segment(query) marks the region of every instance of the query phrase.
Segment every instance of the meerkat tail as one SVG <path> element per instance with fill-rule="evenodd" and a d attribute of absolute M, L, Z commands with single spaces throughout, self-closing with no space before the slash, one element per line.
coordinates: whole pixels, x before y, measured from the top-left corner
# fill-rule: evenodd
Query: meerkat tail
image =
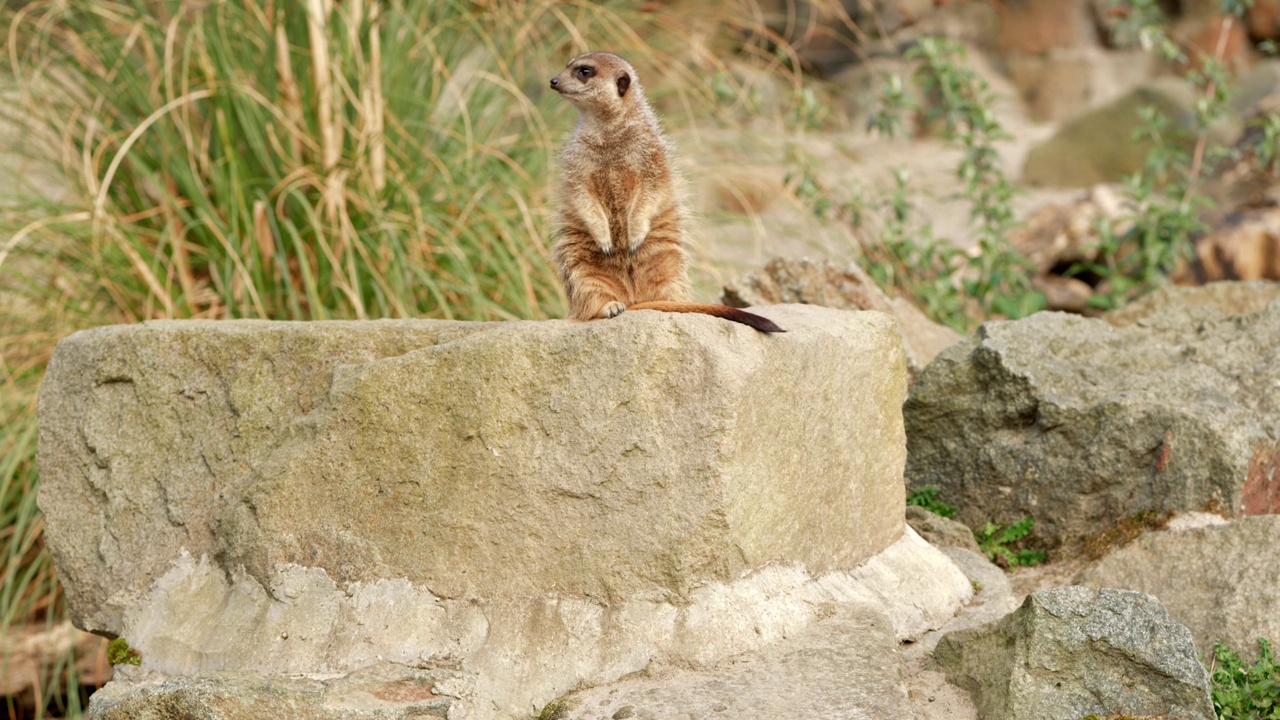
<path fill-rule="evenodd" d="M 784 332 L 786 331 L 767 318 L 743 310 L 722 305 L 663 301 L 648 301 L 634 304 L 628 306 L 627 310 L 638 310 L 647 309 L 668 312 L 705 314 L 740 323 L 751 327 L 761 332 L 769 333 Z"/>

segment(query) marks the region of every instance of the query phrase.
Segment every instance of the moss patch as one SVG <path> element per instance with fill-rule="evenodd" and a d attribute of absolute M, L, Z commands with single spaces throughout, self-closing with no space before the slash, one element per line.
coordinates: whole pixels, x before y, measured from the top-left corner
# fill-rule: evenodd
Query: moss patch
<path fill-rule="evenodd" d="M 1145 510 L 1122 519 L 1114 526 L 1085 539 L 1082 546 L 1082 554 L 1091 561 L 1099 559 L 1113 550 L 1127 544 L 1147 531 L 1165 528 L 1173 514 L 1169 511 Z"/>

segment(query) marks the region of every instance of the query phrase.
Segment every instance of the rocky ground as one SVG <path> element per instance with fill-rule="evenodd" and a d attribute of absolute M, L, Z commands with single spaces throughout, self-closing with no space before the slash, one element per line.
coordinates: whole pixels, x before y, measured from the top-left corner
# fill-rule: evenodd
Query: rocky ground
<path fill-rule="evenodd" d="M 1081 717 L 1088 714 L 1212 718 L 1206 669 L 1195 659 L 1219 640 L 1248 656 L 1254 634 L 1276 637 L 1280 477 L 1277 467 L 1280 290 L 1270 282 L 1169 290 L 1105 319 L 1051 313 L 990 325 L 923 364 L 907 395 L 908 358 L 887 315 L 783 304 L 760 309 L 790 332 L 768 337 L 707 318 L 630 313 L 614 324 L 397 322 L 311 324 L 174 322 L 94 330 L 65 341 L 52 362 L 42 415 L 42 497 L 49 539 L 78 622 L 137 643 L 143 667 L 123 670 L 95 701 L 94 718 L 131 718 L 161 705 L 223 720 L 260 716 L 264 707 L 307 707 L 314 718 L 349 718 L 357 706 L 398 718 L 653 718 L 801 712 L 807 717 Z M 906 462 L 907 487 L 935 484 L 972 524 L 1030 512 L 1044 530 L 1028 539 L 1055 561 L 1009 575 L 978 553 L 969 527 L 902 505 L 903 450 L 920 441 L 920 429 L 951 449 Z M 956 467 L 983 466 L 1013 515 L 1001 517 Z M 1054 474 L 1048 457 L 1104 457 L 1115 472 Z M 852 299 L 853 274 L 786 272 L 778 264 L 772 277 L 839 280 L 829 297 Z M 810 284 L 787 282 L 790 291 L 823 294 Z M 1172 380 L 1152 390 L 1151 372 Z"/>
<path fill-rule="evenodd" d="M 707 300 L 721 293 L 743 305 L 791 302 L 888 311 L 902 325 L 913 388 L 905 409 L 910 456 L 907 487 L 937 485 L 970 526 L 1036 516 L 1035 544 L 1051 553 L 1049 563 L 1007 573 L 976 553 L 970 528 L 913 510 L 908 521 L 966 575 L 976 593 L 951 619 L 907 636 L 881 613 L 855 603 L 781 634 L 778 642 L 712 663 L 654 663 L 640 673 L 571 694 L 561 717 L 669 717 L 665 710 L 714 713 L 766 708 L 779 715 L 796 713 L 794 698 L 821 698 L 826 705 L 804 707 L 806 717 L 848 717 L 852 705 L 868 717 L 912 714 L 929 719 L 1041 715 L 1032 692 L 996 697 L 981 691 L 1001 683 L 1000 671 L 966 656 L 965 648 L 1035 643 L 1016 629 L 1075 613 L 1123 664 L 1079 671 L 1070 682 L 1096 689 L 1140 667 L 1184 683 L 1155 691 L 1163 701 L 1105 705 L 1104 710 L 1147 715 L 1174 708 L 1188 717 L 1205 717 L 1202 681 L 1192 662 L 1220 639 L 1246 654 L 1255 635 L 1280 638 L 1276 547 L 1280 547 L 1280 401 L 1280 292 L 1275 284 L 1227 285 L 1163 293 L 1102 319 L 1055 315 L 989 326 L 967 340 L 929 323 L 915 310 L 878 290 L 851 262 L 858 239 L 846 224 L 819 220 L 786 186 L 798 150 L 833 194 L 887 187 L 894 168 L 909 171 L 937 235 L 967 246 L 967 206 L 953 201 L 955 151 L 932 137 L 887 142 L 856 127 L 863 106 L 852 99 L 822 128 L 787 134 L 750 127 L 725 130 L 704 127 L 676 132 L 700 221 L 698 287 Z M 1018 61 L 975 54 L 976 68 L 1003 98 L 997 111 L 1011 138 L 999 146 L 1009 176 L 1027 182 L 1015 205 L 1021 218 L 1077 194 L 1095 179 L 1062 182 L 1024 171 L 1034 148 L 1056 137 L 1084 110 L 1101 107 L 1152 79 L 1153 68 L 1106 74 L 1116 61 L 1085 50 L 1095 84 L 1080 103 L 1058 103 L 1041 95 L 1028 100 Z M 1117 616 L 1143 618 L 1137 636 L 1088 614 L 1100 607 Z M 1069 645 L 1078 628 L 1050 628 L 1055 645 Z M 832 80 L 848 94 L 862 87 L 848 76 Z M 1128 588 L 1145 594 L 1098 593 L 1097 588 Z M 1083 704 L 1067 708 L 1076 717 L 1099 707 Z M 1098 655 L 1085 652 L 1070 659 L 1088 666 Z M 448 710 L 434 695 L 428 716 Z M 1142 654 L 1152 644 L 1169 650 L 1156 656 Z M 848 683 L 849 668 L 858 668 L 858 683 Z"/>

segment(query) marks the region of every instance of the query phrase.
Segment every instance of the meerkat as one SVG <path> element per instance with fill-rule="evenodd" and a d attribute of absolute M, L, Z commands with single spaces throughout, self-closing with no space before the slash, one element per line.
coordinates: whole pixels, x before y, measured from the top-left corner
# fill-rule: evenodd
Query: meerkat
<path fill-rule="evenodd" d="M 559 75 L 550 80 L 550 86 L 579 111 L 578 123 L 562 154 L 561 185 L 557 215 L 558 235 L 553 254 L 570 303 L 569 318 L 576 320 L 612 318 L 630 308 L 707 314 L 742 323 L 764 332 L 782 332 L 781 328 L 759 315 L 720 305 L 691 303 L 687 266 L 686 216 L 677 187 L 672 150 L 662 134 L 658 118 L 647 101 L 634 69 L 621 57 L 607 52 L 591 52 L 573 58 Z"/>

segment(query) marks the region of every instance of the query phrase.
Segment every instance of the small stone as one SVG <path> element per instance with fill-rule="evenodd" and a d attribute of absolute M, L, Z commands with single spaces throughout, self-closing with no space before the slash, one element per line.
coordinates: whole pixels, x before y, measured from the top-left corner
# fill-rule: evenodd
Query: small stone
<path fill-rule="evenodd" d="M 969 691 L 983 720 L 1076 720 L 1085 716 L 1152 716 L 1212 720 L 1216 717 L 1209 694 L 1209 676 L 1198 660 L 1188 628 L 1174 621 L 1154 597 L 1130 591 L 1073 586 L 1042 591 L 1029 596 L 1020 608 L 1003 619 L 980 628 L 952 632 L 940 639 L 933 660 L 950 681 Z"/>

